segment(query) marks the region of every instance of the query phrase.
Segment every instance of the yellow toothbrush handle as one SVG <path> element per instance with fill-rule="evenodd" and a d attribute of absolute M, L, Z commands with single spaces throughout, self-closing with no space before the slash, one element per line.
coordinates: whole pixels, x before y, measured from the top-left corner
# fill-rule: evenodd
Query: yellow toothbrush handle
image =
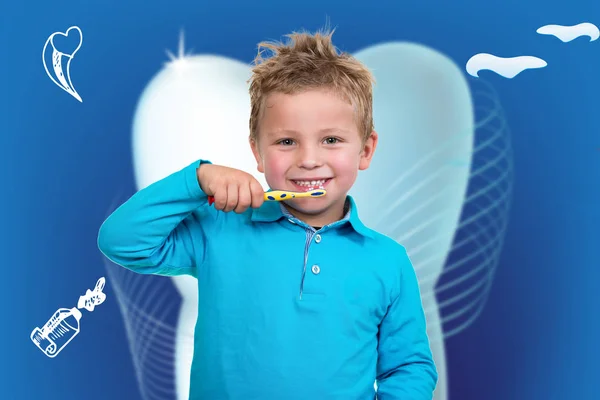
<path fill-rule="evenodd" d="M 264 201 L 278 201 L 287 200 L 295 198 L 299 198 L 320 197 L 326 194 L 325 190 L 316 189 L 311 191 L 303 192 L 297 192 L 285 191 L 277 190 L 264 193 Z"/>
<path fill-rule="evenodd" d="M 325 195 L 326 191 L 323 189 L 316 189 L 311 191 L 303 192 L 299 192 L 285 191 L 277 190 L 264 193 L 264 201 L 280 201 L 287 200 L 295 198 L 299 198 L 320 197 Z M 214 196 L 208 196 L 208 204 L 211 205 L 214 203 Z"/>

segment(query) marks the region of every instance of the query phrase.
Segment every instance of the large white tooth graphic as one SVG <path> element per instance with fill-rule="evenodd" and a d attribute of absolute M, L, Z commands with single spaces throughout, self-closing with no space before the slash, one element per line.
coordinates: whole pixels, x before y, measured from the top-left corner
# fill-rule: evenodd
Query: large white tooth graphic
<path fill-rule="evenodd" d="M 49 36 L 44 46 L 42 53 L 42 61 L 47 74 L 54 83 L 81 102 L 83 101 L 73 86 L 70 76 L 70 64 L 75 54 L 81 46 L 83 41 L 81 29 L 76 26 L 72 26 L 64 33 L 60 32 L 56 32 Z M 70 31 L 78 32 L 78 44 L 74 50 L 70 53 L 63 52 L 55 46 L 54 39 L 57 35 L 68 37 Z M 47 52 L 49 44 L 52 51 L 50 58 L 52 65 L 52 72 L 50 72 L 46 61 L 48 56 Z"/>
<path fill-rule="evenodd" d="M 380 139 L 370 168 L 360 172 L 355 185 L 350 192 L 357 200 L 361 217 L 367 225 L 393 238 L 405 246 L 413 262 L 419 279 L 433 355 L 438 369 L 439 379 L 434 398 L 440 400 L 447 398 L 446 362 L 442 328 L 434 291 L 438 277 L 441 273 L 458 224 L 469 177 L 469 168 L 455 168 L 446 166 L 450 160 L 461 160 L 469 166 L 473 147 L 474 119 L 469 88 L 459 67 L 444 55 L 421 45 L 406 43 L 390 43 L 372 47 L 357 53 L 356 57 L 374 71 L 376 82 L 374 89 L 374 123 Z M 424 252 L 417 250 L 425 244 Z"/>
<path fill-rule="evenodd" d="M 205 158 L 216 164 L 226 165 L 252 173 L 266 189 L 268 186 L 263 175 L 256 170 L 256 164 L 248 143 L 248 121 L 250 109 L 247 81 L 250 76 L 249 67 L 241 62 L 221 57 L 209 56 L 194 56 L 175 60 L 159 73 L 146 88 L 139 103 L 134 120 L 133 145 L 134 167 L 137 187 L 141 189 L 200 158 Z M 188 276 L 172 277 L 182 297 L 182 302 L 177 330 L 176 347 L 176 384 L 178 399 L 187 399 L 189 387 L 189 374 L 193 352 L 193 334 L 198 310 L 197 279 Z"/>
<path fill-rule="evenodd" d="M 358 53 L 357 57 L 373 70 L 377 82 L 374 93 L 376 129 L 381 137 L 371 168 L 360 173 L 356 185 L 351 191 L 360 205 L 360 215 L 368 225 L 387 234 L 406 246 L 417 271 L 427 317 L 428 331 L 440 377 L 434 399 L 441 400 L 447 399 L 445 355 L 441 322 L 434 294 L 434 287 L 450 249 L 460 216 L 469 177 L 469 169 L 473 147 L 474 117 L 469 89 L 459 67 L 443 55 L 419 45 L 404 43 L 392 43 L 369 48 Z M 246 82 L 251 73 L 248 66 L 232 59 L 214 56 L 181 57 L 170 64 L 152 80 L 142 95 L 134 118 L 133 149 L 135 176 L 139 190 L 200 158 L 241 169 L 253 174 L 266 189 L 263 175 L 258 172 L 247 141 L 250 106 Z M 176 331 L 176 382 L 178 399 L 187 399 L 189 386 L 189 373 L 193 352 L 193 335 L 197 312 L 197 280 L 190 277 L 174 277 L 173 280 L 183 299 Z M 144 362 L 136 362 L 136 368 L 143 368 Z M 145 371 L 137 370 L 139 377 Z"/>

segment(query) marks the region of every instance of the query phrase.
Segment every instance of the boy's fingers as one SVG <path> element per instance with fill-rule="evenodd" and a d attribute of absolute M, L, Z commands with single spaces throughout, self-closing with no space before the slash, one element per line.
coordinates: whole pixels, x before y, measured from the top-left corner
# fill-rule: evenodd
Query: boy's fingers
<path fill-rule="evenodd" d="M 225 207 L 227 203 L 227 191 L 225 190 L 219 190 L 221 191 L 217 191 L 213 197 L 214 197 L 214 203 L 215 209 L 220 210 L 222 211 Z"/>
<path fill-rule="evenodd" d="M 237 206 L 234 211 L 237 213 L 243 213 L 250 206 L 252 199 L 251 194 L 250 185 L 251 184 L 248 183 L 239 185 L 238 202 Z"/>
<path fill-rule="evenodd" d="M 264 192 L 262 187 L 258 181 L 254 179 L 252 179 L 250 183 L 251 197 L 252 197 L 251 202 L 251 206 L 254 208 L 258 208 L 263 204 L 264 200 Z"/>
<path fill-rule="evenodd" d="M 239 185 L 236 183 L 231 183 L 227 185 L 227 203 L 225 209 L 222 211 L 228 212 L 232 211 L 237 205 L 238 201 L 238 197 Z"/>

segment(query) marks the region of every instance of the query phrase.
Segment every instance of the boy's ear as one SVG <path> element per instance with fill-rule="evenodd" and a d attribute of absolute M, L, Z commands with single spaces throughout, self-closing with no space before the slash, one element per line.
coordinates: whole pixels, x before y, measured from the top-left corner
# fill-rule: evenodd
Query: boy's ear
<path fill-rule="evenodd" d="M 359 170 L 366 170 L 370 164 L 378 142 L 378 135 L 376 131 L 372 131 L 370 135 L 366 140 L 361 152 L 359 164 Z"/>
<path fill-rule="evenodd" d="M 256 161 L 257 163 L 257 170 L 262 173 L 264 173 L 264 164 L 262 158 L 260 154 L 259 148 L 257 140 L 250 138 L 249 137 L 249 142 Z"/>

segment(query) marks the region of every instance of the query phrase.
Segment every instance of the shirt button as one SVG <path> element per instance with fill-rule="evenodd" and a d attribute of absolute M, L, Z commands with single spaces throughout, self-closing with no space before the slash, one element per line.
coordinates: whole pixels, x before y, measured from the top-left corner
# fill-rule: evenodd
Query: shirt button
<path fill-rule="evenodd" d="M 316 243 L 320 243 L 321 241 L 321 236 L 322 235 L 318 234 L 315 237 L 315 241 Z"/>
<path fill-rule="evenodd" d="M 320 273 L 320 267 L 317 265 L 313 265 L 312 268 L 312 273 L 316 275 Z"/>

